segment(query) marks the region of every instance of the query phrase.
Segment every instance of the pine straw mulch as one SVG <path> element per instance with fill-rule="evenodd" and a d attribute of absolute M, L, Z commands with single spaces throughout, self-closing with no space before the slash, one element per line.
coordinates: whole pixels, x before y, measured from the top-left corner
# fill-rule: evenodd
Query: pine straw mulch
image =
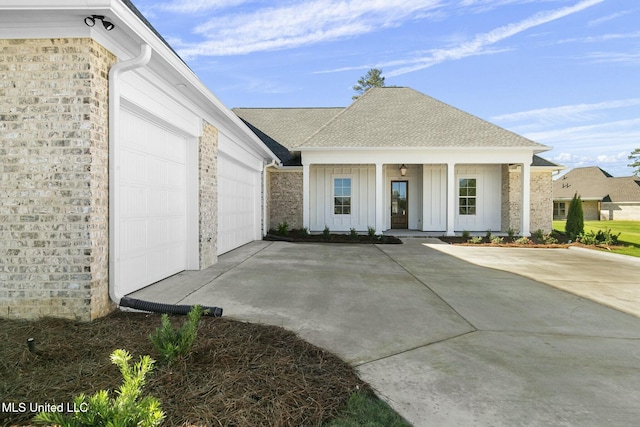
<path fill-rule="evenodd" d="M 335 356 L 304 341 L 282 328 L 239 322 L 224 318 L 203 317 L 198 331 L 198 337 L 191 354 L 185 362 L 171 368 L 157 364 L 142 392 L 159 399 L 166 416 L 163 426 L 308 426 L 319 425 L 337 416 L 344 407 L 350 394 L 359 389 L 370 392 L 369 387 L 359 379 L 350 366 Z M 114 390 L 122 383 L 118 367 L 110 363 L 109 356 L 115 348 L 124 348 L 133 356 L 132 361 L 137 361 L 140 355 L 150 354 L 156 361 L 160 358 L 147 337 L 160 325 L 160 314 L 115 312 L 106 317 L 85 323 L 49 318 L 36 321 L 0 320 L 0 403 L 32 403 L 65 404 L 81 393 L 90 395 L 101 389 Z M 29 425 L 35 413 L 0 413 L 0 425 Z M 26 339 L 35 337 L 35 353 L 27 349 Z M 174 326 L 182 324 L 186 317 L 176 316 L 171 319 Z"/>

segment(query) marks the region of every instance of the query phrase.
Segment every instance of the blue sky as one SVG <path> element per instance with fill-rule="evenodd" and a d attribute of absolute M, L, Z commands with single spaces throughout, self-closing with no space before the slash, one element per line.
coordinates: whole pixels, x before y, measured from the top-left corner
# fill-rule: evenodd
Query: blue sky
<path fill-rule="evenodd" d="M 640 144 L 640 2 L 633 0 L 132 0 L 139 9 L 221 101 L 229 107 L 332 107 L 349 105 L 356 81 L 373 67 L 382 69 L 387 85 L 408 86 L 555 149 L 542 155 L 569 168 L 597 165 L 616 176 L 632 175 L 627 155 Z"/>

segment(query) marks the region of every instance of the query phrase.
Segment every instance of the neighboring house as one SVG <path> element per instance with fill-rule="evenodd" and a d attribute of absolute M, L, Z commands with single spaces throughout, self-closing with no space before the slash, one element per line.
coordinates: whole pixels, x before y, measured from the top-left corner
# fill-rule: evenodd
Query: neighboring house
<path fill-rule="evenodd" d="M 513 228 L 524 236 L 537 229 L 552 230 L 552 172 L 563 168 L 535 155 L 550 148 L 501 128 L 409 88 L 387 87 L 370 89 L 347 108 L 237 108 L 233 110 L 282 160 L 282 167 L 268 168 L 269 227 L 274 228 L 285 220 L 291 228 L 304 227 L 313 232 L 321 231 L 326 227 L 333 231 L 366 231 L 372 226 L 378 233 L 395 228 L 439 232 L 449 235 L 464 231 L 506 231 Z"/>
<path fill-rule="evenodd" d="M 569 205 L 575 194 L 581 197 L 583 204 L 584 220 L 627 220 L 640 221 L 640 177 L 636 176 L 622 177 L 614 177 L 599 167 L 594 166 L 573 169 L 553 182 L 554 219 L 566 219 Z"/>
<path fill-rule="evenodd" d="M 201 82 L 128 0 L 5 0 L 0 3 L 0 301 L 0 316 L 17 317 L 59 316 L 87 320 L 107 314 L 124 295 L 183 270 L 205 268 L 216 262 L 218 255 L 262 236 L 264 165 L 279 163 L 277 158 L 236 115 L 226 108 Z"/>

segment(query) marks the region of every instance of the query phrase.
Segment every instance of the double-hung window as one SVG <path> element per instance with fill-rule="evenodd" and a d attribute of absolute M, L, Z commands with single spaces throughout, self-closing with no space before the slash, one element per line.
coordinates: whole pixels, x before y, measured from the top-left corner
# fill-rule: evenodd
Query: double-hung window
<path fill-rule="evenodd" d="M 477 182 L 475 178 L 461 178 L 459 181 L 459 215 L 476 215 L 477 197 Z"/>
<path fill-rule="evenodd" d="M 352 195 L 351 178 L 334 178 L 333 182 L 334 204 L 334 215 L 351 215 L 351 201 Z"/>

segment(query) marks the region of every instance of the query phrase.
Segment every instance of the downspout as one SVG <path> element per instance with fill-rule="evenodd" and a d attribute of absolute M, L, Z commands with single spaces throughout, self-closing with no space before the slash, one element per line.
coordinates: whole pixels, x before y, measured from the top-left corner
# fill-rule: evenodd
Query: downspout
<path fill-rule="evenodd" d="M 267 223 L 268 213 L 268 200 L 269 200 L 267 192 L 267 188 L 268 183 L 267 179 L 267 169 L 271 167 L 278 168 L 279 166 L 277 160 L 273 160 L 264 166 L 263 183 L 263 196 L 264 200 L 263 207 L 263 222 L 262 237 L 267 236 L 269 229 L 269 224 Z"/>
<path fill-rule="evenodd" d="M 119 79 L 122 73 L 146 66 L 151 59 L 152 51 L 151 47 L 147 44 L 140 45 L 140 54 L 136 57 L 116 64 L 112 66 L 109 72 L 109 174 L 109 191 L 110 195 L 109 208 L 109 294 L 112 301 L 119 305 L 123 295 L 115 289 L 115 267 L 116 261 L 115 257 L 116 239 L 114 222 L 116 217 L 115 200 L 115 193 L 117 189 L 117 179 L 115 151 L 118 141 L 116 125 L 119 123 L 120 103 Z"/>

